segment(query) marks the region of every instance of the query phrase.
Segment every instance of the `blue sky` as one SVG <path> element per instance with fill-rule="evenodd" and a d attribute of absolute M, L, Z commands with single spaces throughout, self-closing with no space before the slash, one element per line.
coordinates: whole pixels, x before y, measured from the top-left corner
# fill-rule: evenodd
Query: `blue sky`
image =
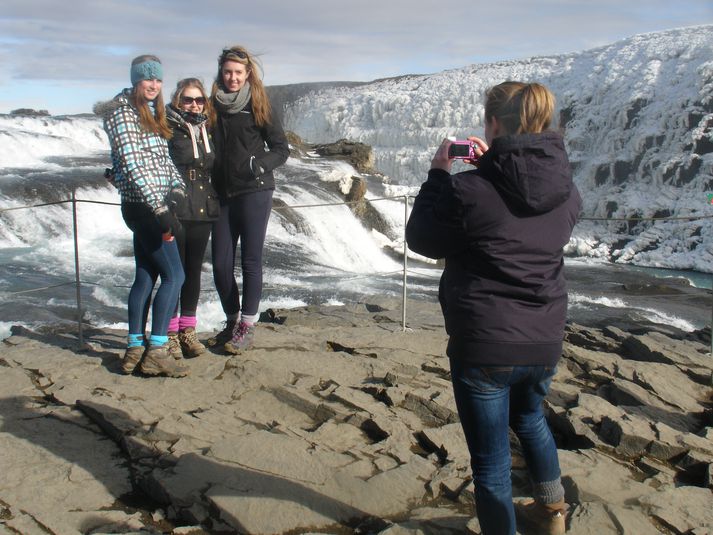
<path fill-rule="evenodd" d="M 422 0 L 362 0 L 347 3 L 323 0 L 246 2 L 239 0 L 119 0 L 58 2 L 54 0 L 4 0 L 0 16 L 0 114 L 21 107 L 49 110 L 53 114 L 89 113 L 95 101 L 109 99 L 128 83 L 130 59 L 145 52 L 159 55 L 165 66 L 164 96 L 168 97 L 180 77 L 199 76 L 209 86 L 216 73 L 216 58 L 224 46 L 240 43 L 261 56 L 265 72 L 265 84 L 280 84 L 336 80 L 367 81 L 384 77 L 435 72 L 479 63 L 581 51 L 614 42 L 637 34 L 688 26 L 713 23 L 712 0 L 660 0 L 540 1 L 502 0 L 498 2 Z"/>

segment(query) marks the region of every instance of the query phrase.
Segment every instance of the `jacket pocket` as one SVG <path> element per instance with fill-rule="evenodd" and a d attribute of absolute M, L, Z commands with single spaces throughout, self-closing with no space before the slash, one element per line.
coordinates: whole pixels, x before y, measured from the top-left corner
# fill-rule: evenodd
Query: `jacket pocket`
<path fill-rule="evenodd" d="M 220 205 L 219 201 L 215 196 L 209 195 L 206 201 L 206 212 L 208 217 L 215 218 L 219 217 L 220 211 Z"/>

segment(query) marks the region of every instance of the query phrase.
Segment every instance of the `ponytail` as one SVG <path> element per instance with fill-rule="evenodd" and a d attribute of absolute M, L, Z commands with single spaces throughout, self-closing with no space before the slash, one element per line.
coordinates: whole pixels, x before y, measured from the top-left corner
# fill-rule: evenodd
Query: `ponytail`
<path fill-rule="evenodd" d="M 551 124 L 555 106 L 555 96 L 544 86 L 537 83 L 527 83 L 508 81 L 491 88 L 486 94 L 485 116 L 486 120 L 497 119 L 505 134 L 539 133 L 549 128 Z"/>

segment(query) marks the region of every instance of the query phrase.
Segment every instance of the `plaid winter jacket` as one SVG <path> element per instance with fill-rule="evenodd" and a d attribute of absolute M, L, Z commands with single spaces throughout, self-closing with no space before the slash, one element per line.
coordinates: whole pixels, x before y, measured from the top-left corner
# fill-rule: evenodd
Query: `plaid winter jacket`
<path fill-rule="evenodd" d="M 120 193 L 122 203 L 144 203 L 154 210 L 166 204 L 166 198 L 172 188 L 183 188 L 183 182 L 178 171 L 170 158 L 166 139 L 155 133 L 146 132 L 141 126 L 137 110 L 129 102 L 130 89 L 126 89 L 111 101 L 96 104 L 94 112 L 104 118 L 104 128 L 109 138 L 114 176 L 114 182 Z"/>

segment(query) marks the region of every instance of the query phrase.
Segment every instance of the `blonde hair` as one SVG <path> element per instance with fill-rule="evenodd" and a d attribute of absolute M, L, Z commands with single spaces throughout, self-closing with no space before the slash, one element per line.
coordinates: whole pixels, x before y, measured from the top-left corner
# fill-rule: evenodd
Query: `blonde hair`
<path fill-rule="evenodd" d="M 260 127 L 267 125 L 271 122 L 271 105 L 261 78 L 261 67 L 256 57 L 250 54 L 246 48 L 240 45 L 234 45 L 223 50 L 218 60 L 219 67 L 217 75 L 212 87 L 212 98 L 214 99 L 218 88 L 225 90 L 222 74 L 222 66 L 227 61 L 234 61 L 245 65 L 248 74 L 247 79 L 250 85 L 252 105 L 252 109 L 256 124 Z"/>
<path fill-rule="evenodd" d="M 161 136 L 166 139 L 172 138 L 172 129 L 170 128 L 166 119 L 165 109 L 162 92 L 160 92 L 154 101 L 155 109 L 155 116 L 150 108 L 147 100 L 141 94 L 136 91 L 138 83 L 133 86 L 129 99 L 132 105 L 137 109 L 139 116 L 139 121 L 143 129 L 147 131 Z M 153 61 L 161 63 L 159 58 L 153 55 L 142 55 L 133 59 L 131 64 L 132 66 L 149 61 Z"/>
<path fill-rule="evenodd" d="M 202 113 L 208 117 L 207 124 L 208 128 L 211 128 L 214 123 L 215 117 L 211 100 L 208 96 L 200 79 L 191 77 L 183 79 L 177 82 L 177 85 L 172 97 L 171 103 L 174 108 L 181 109 L 181 99 L 185 90 L 192 87 L 198 89 L 206 101 Z"/>
<path fill-rule="evenodd" d="M 555 105 L 555 96 L 544 86 L 537 83 L 526 83 L 514 81 L 507 81 L 490 88 L 486 93 L 485 115 L 486 121 L 496 118 L 504 134 L 539 133 L 549 128 L 552 121 Z"/>

